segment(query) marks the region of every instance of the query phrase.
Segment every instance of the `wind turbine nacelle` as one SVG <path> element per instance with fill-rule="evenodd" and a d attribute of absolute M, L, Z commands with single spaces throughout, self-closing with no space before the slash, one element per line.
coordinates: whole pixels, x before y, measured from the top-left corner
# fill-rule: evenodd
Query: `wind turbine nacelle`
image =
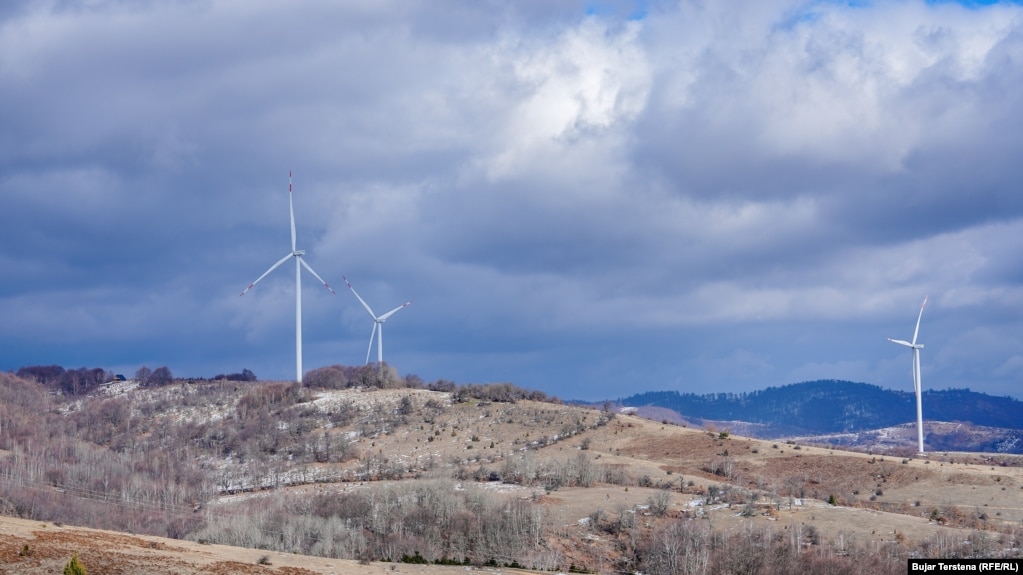
<path fill-rule="evenodd" d="M 305 254 L 305 250 L 296 250 L 292 252 L 293 257 L 294 256 L 302 256 Z"/>

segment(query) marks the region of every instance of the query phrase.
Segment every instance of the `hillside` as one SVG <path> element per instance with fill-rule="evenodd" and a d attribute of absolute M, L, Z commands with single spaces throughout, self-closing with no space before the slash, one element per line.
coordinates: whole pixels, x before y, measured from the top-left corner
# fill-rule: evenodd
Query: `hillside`
<path fill-rule="evenodd" d="M 869 384 L 829 380 L 800 383 L 739 394 L 684 394 L 672 391 L 642 393 L 618 400 L 624 406 L 666 408 L 691 421 L 728 425 L 763 438 L 849 434 L 894 427 L 915 420 L 915 397 L 913 393 L 888 390 Z M 924 417 L 927 422 L 952 422 L 1009 430 L 1023 430 L 1023 402 L 1007 397 L 995 397 L 967 390 L 952 389 L 940 391 L 925 391 L 923 395 Z M 934 439 L 943 446 L 937 449 L 966 449 L 1022 453 L 1023 445 L 1018 441 L 1019 433 L 1004 433 L 1004 441 L 988 437 L 986 442 L 955 442 L 955 438 Z"/>
<path fill-rule="evenodd" d="M 0 374 L 0 503 L 4 514 L 34 521 L 0 542 L 0 572 L 50 573 L 76 549 L 87 566 L 102 565 L 102 573 L 128 573 L 140 547 L 161 551 L 145 554 L 153 572 L 218 573 L 204 553 L 219 545 L 241 546 L 233 572 L 284 573 L 377 572 L 384 561 L 392 571 L 428 572 L 422 562 L 460 563 L 459 570 L 522 567 L 534 570 L 680 573 L 678 548 L 699 564 L 737 571 L 736 560 L 758 562 L 757 573 L 902 573 L 909 555 L 1019 556 L 1023 468 L 1019 457 L 947 453 L 919 459 L 885 457 L 762 440 L 650 421 L 639 417 L 527 399 L 508 387 L 431 391 L 426 389 L 314 388 L 283 383 L 180 382 L 164 387 L 140 388 L 127 381 L 74 399 L 43 393 L 34 384 Z M 73 525 L 110 529 L 136 535 L 72 536 Z"/>

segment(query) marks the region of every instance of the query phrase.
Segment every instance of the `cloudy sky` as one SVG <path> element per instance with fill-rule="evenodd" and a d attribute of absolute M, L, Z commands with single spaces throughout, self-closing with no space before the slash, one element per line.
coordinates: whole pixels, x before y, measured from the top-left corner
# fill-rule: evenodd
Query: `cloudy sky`
<path fill-rule="evenodd" d="M 647 390 L 727 393 L 816 379 L 846 379 L 911 391 L 911 353 L 885 338 L 910 339 L 923 297 L 930 294 L 920 331 L 924 388 L 960 387 L 1023 398 L 1023 7 L 1017 3 L 765 0 L 755 2 L 516 0 L 309 0 L 13 0 L 0 7 L 0 370 L 43 364 L 101 367 L 130 374 L 140 366 L 167 366 L 180 377 L 252 370 L 262 379 L 295 378 L 295 265 L 287 263 L 241 298 L 240 291 L 289 251 L 288 174 L 292 170 L 299 250 L 337 295 L 303 273 L 304 367 L 364 363 L 372 322 L 341 279 L 345 275 L 378 314 L 415 299 L 386 323 L 384 357 L 402 373 L 462 383 L 508 381 L 570 399 L 616 398 Z"/>

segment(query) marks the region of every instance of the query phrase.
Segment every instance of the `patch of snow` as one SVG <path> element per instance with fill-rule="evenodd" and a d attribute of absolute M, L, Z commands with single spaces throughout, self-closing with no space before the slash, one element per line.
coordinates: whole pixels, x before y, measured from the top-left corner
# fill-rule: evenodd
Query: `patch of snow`
<path fill-rule="evenodd" d="M 124 394 L 139 387 L 139 383 L 137 380 L 130 379 L 122 381 L 115 381 L 104 383 L 98 386 L 94 394 L 101 395 L 112 396 Z"/>
<path fill-rule="evenodd" d="M 521 485 L 506 483 L 499 481 L 492 481 L 480 484 L 486 489 L 499 492 L 509 492 L 529 490 L 529 488 Z"/>

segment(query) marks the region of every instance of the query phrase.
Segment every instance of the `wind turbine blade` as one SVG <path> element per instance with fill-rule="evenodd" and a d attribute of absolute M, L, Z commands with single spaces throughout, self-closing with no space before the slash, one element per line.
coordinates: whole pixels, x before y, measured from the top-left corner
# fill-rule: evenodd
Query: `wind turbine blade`
<path fill-rule="evenodd" d="M 888 338 L 888 341 L 912 348 L 914 345 L 907 341 Z"/>
<path fill-rule="evenodd" d="M 369 345 L 367 350 L 366 361 L 366 365 L 369 365 L 370 354 L 372 350 L 374 338 L 377 330 L 378 324 L 374 322 L 373 327 L 371 331 L 371 337 L 369 341 Z"/>
<path fill-rule="evenodd" d="M 918 321 L 917 321 L 912 342 L 915 346 L 918 334 L 923 312 L 927 302 L 929 296 L 925 296 L 918 317 Z"/>
<path fill-rule="evenodd" d="M 291 242 L 292 252 L 296 251 L 296 228 L 293 205 L 292 180 L 292 173 L 289 169 L 289 204 L 291 228 Z"/>
<path fill-rule="evenodd" d="M 311 266 L 305 262 L 304 258 L 299 256 L 298 260 L 304 268 L 308 271 L 322 283 L 331 293 L 336 294 L 333 288 L 315 272 Z"/>
<path fill-rule="evenodd" d="M 294 256 L 294 254 L 288 254 L 282 258 L 254 281 L 246 288 L 241 293 L 242 296 L 248 291 L 254 287 L 260 281 L 273 271 L 284 263 L 290 258 Z"/>
<path fill-rule="evenodd" d="M 377 319 L 376 315 L 370 307 L 358 294 L 354 289 L 350 282 L 347 280 L 346 276 L 343 276 L 343 279 L 347 285 L 363 306 L 372 318 L 376 321 Z"/>
<path fill-rule="evenodd" d="M 398 311 L 412 304 L 414 300 L 411 300 L 399 306 L 377 318 L 378 321 L 382 322 Z"/>

